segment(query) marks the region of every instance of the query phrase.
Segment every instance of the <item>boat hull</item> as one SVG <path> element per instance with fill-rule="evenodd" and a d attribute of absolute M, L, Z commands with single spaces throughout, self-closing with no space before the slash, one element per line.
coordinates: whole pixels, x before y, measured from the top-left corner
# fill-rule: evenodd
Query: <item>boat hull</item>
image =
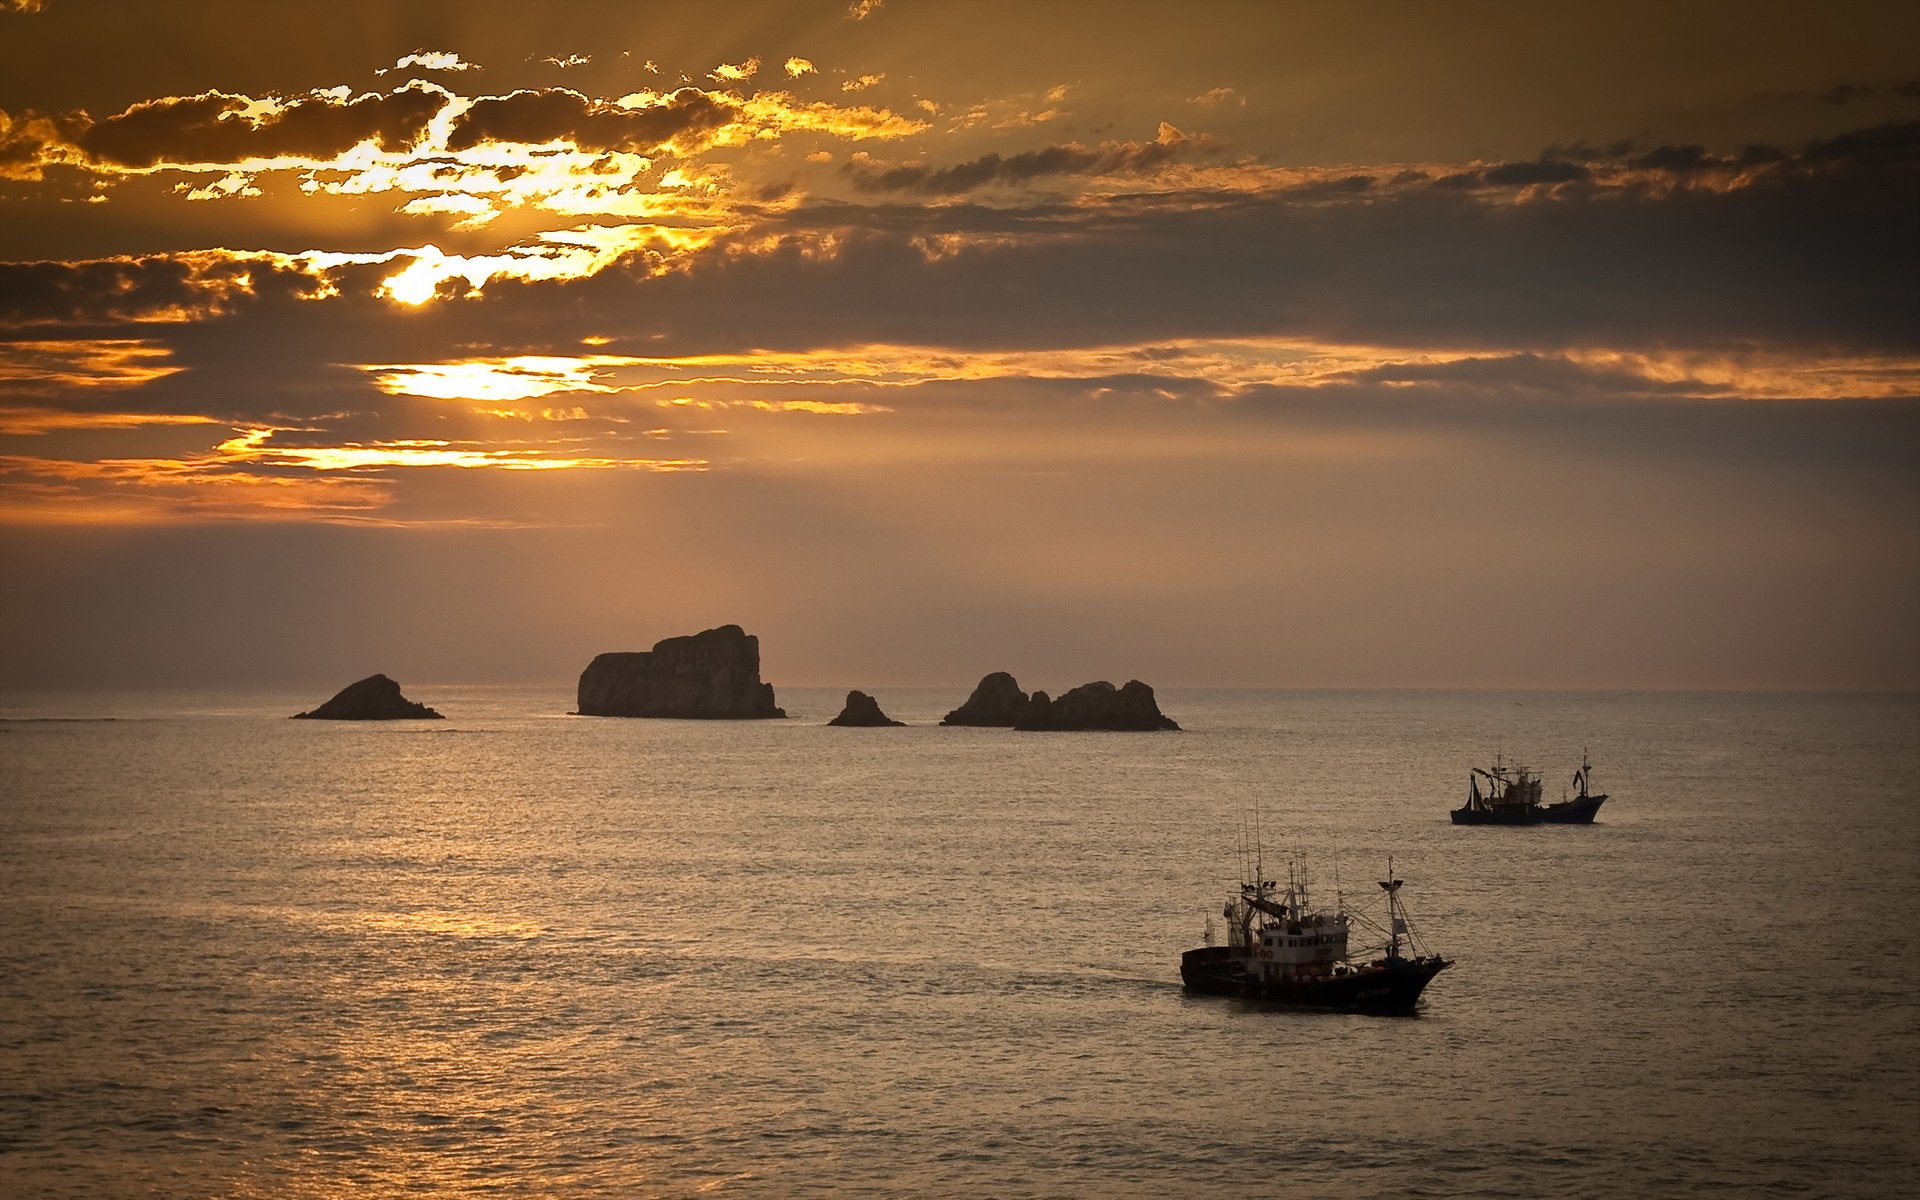
<path fill-rule="evenodd" d="M 1492 809 L 1463 807 L 1449 812 L 1454 825 L 1532 825 L 1541 823 L 1541 817 L 1536 806 Z"/>
<path fill-rule="evenodd" d="M 1540 819 L 1544 823 L 1592 823 L 1598 810 L 1608 796 L 1603 795 L 1589 796 L 1542 806 Z"/>
<path fill-rule="evenodd" d="M 1579 824 L 1592 823 L 1599 808 L 1608 796 L 1599 795 L 1547 804 L 1492 808 L 1463 807 L 1449 812 L 1454 825 L 1533 825 L 1545 823 L 1564 824 Z"/>
<path fill-rule="evenodd" d="M 1426 985 L 1451 962 L 1438 957 L 1382 960 L 1341 974 L 1302 980 L 1262 981 L 1244 970 L 1245 958 L 1227 947 L 1204 947 L 1183 953 L 1181 967 L 1183 983 L 1190 991 L 1313 1008 L 1378 1012 L 1412 1011 Z"/>

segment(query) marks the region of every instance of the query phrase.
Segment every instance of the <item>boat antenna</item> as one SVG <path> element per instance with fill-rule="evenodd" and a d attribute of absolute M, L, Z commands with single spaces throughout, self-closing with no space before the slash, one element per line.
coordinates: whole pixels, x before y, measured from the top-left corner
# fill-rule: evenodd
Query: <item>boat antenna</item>
<path fill-rule="evenodd" d="M 1255 879 L 1256 891 L 1264 893 L 1265 884 L 1263 860 L 1263 835 L 1261 825 L 1261 807 L 1256 799 L 1254 812 L 1255 822 Z"/>
<path fill-rule="evenodd" d="M 1336 898 L 1336 911 L 1344 911 L 1344 900 L 1339 878 L 1337 850 L 1333 856 L 1333 874 Z"/>
<path fill-rule="evenodd" d="M 1238 873 L 1243 886 L 1248 877 L 1249 861 L 1248 831 L 1246 818 L 1243 814 L 1239 822 L 1236 850 L 1236 857 L 1238 861 Z"/>
<path fill-rule="evenodd" d="M 1391 960 L 1399 958 L 1400 935 L 1402 930 L 1403 922 L 1399 912 L 1397 894 L 1402 882 L 1395 878 L 1392 863 L 1392 857 L 1388 856 L 1388 879 L 1380 882 L 1380 887 L 1387 892 L 1388 908 L 1388 926 L 1390 938 L 1387 957 Z"/>

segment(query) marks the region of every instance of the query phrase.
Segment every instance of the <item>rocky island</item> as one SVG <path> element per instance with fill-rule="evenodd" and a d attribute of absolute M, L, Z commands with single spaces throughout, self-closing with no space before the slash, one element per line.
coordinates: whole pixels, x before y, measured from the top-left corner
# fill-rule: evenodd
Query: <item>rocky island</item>
<path fill-rule="evenodd" d="M 1075 731 L 1090 730 L 1137 731 L 1180 730 L 1178 724 L 1160 712 L 1151 687 L 1136 679 L 1118 688 L 1108 681 L 1097 681 L 1074 688 L 1056 699 L 1050 699 L 1045 692 L 1036 691 L 1013 728 L 1022 731 Z"/>
<path fill-rule="evenodd" d="M 657 641 L 651 651 L 602 653 L 596 656 L 580 676 L 576 706 L 579 715 L 700 719 L 755 719 L 784 718 L 784 711 L 776 706 L 773 687 L 760 681 L 758 638 L 731 624 L 694 634 Z"/>
<path fill-rule="evenodd" d="M 1152 688 L 1135 679 L 1118 688 L 1106 680 L 1084 684 L 1053 700 L 1043 690 L 1027 695 L 1009 673 L 997 672 L 985 676 L 964 704 L 945 715 L 942 725 L 1010 728 L 1025 731 L 1136 731 L 1179 730 L 1179 725 L 1159 711 Z"/>
<path fill-rule="evenodd" d="M 322 705 L 310 711 L 294 714 L 293 719 L 348 720 L 443 719 L 436 710 L 405 698 L 398 683 L 382 674 L 376 674 L 351 684 Z"/>
<path fill-rule="evenodd" d="M 1012 675 L 1006 672 L 993 672 L 983 678 L 965 702 L 942 719 L 941 724 L 949 726 L 999 727 L 1012 728 L 1028 705 L 1029 698 Z"/>
<path fill-rule="evenodd" d="M 888 718 L 879 706 L 875 698 L 861 691 L 854 690 L 849 692 L 842 710 L 835 718 L 828 722 L 829 726 L 850 727 L 901 727 L 905 723 Z"/>

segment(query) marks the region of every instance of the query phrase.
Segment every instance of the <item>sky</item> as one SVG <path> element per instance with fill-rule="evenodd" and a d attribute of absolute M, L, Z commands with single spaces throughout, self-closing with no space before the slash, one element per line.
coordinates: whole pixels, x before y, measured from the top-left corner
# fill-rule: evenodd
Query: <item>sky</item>
<path fill-rule="evenodd" d="M 1920 67 L 1920 5 L 1884 5 L 881 2 L 599 3 L 0 0 L 0 686 L 337 686 L 378 670 L 407 683 L 570 683 L 591 657 L 730 622 L 760 636 L 764 677 L 781 686 L 965 685 L 996 669 L 1053 692 L 1096 678 L 1179 687 L 1920 688 Z"/>

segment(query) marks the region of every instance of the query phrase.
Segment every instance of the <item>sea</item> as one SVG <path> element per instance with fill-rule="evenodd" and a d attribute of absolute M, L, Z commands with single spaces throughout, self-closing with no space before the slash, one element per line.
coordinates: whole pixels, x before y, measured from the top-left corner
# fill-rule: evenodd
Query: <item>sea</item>
<path fill-rule="evenodd" d="M 647 1197 L 656 1196 L 1329 1197 L 1896 1196 L 1920 1187 L 1920 695 L 1161 690 L 1181 733 L 1032 733 L 937 726 L 968 689 L 878 689 L 900 729 L 829 728 L 844 690 L 780 688 L 786 721 L 698 722 L 573 717 L 570 689 L 409 685 L 445 722 L 341 723 L 285 720 L 327 697 L 309 693 L 0 694 L 0 1197 Z M 1371 906 L 1390 867 L 1423 947 L 1452 959 L 1410 1017 L 1296 1011 L 1184 992 L 1178 956 L 1221 933 L 1220 909 L 1255 859 L 1268 877 L 1305 870 L 1319 898 Z M 1452 827 L 1472 766 L 1524 762 L 1557 800 L 1585 751 L 1607 800 L 1591 827 Z"/>

